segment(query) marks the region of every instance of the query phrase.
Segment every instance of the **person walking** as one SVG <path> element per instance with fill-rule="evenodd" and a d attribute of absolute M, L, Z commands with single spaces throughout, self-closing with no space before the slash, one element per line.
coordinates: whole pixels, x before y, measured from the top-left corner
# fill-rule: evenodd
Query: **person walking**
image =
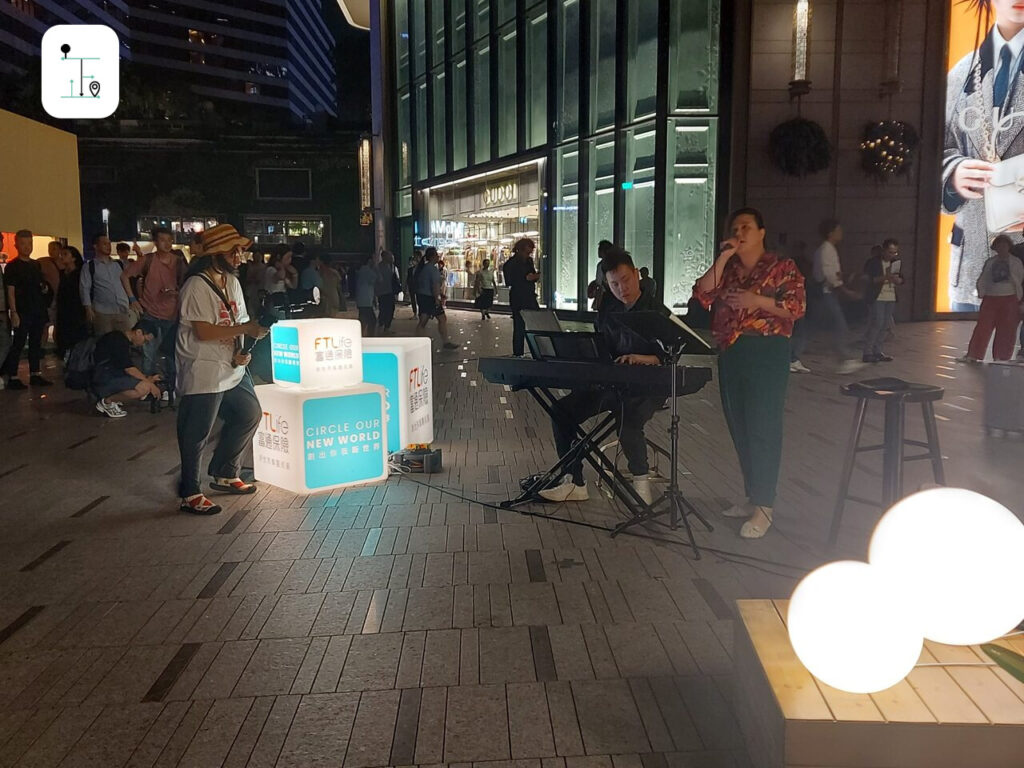
<path fill-rule="evenodd" d="M 341 309 L 342 292 L 342 277 L 338 270 L 331 264 L 321 260 L 319 274 L 322 285 L 321 294 L 321 313 L 323 317 L 332 318 L 337 317 Z"/>
<path fill-rule="evenodd" d="M 241 254 L 251 246 L 251 240 L 240 235 L 230 224 L 221 224 L 204 232 L 204 256 L 193 261 L 181 293 L 181 313 L 176 345 L 178 406 L 177 435 L 181 459 L 180 510 L 197 515 L 211 515 L 221 512 L 221 507 L 207 498 L 200 487 L 200 459 L 218 418 L 224 423 L 207 472 L 212 476 L 211 490 L 229 494 L 252 494 L 256 487 L 240 478 L 242 456 L 251 443 L 262 414 L 247 367 L 252 357 L 243 351 L 244 337 L 263 338 L 268 330 L 248 318 L 242 286 L 235 275 Z"/>
<path fill-rule="evenodd" d="M 718 369 L 722 407 L 743 475 L 746 500 L 724 512 L 726 517 L 747 518 L 739 533 L 745 539 L 761 538 L 771 526 L 782 454 L 784 412 L 790 360 L 790 338 L 794 321 L 806 312 L 805 282 L 794 262 L 765 250 L 766 228 L 762 214 L 755 208 L 742 208 L 731 214 L 729 228 L 731 236 L 721 245 L 713 266 L 697 281 L 693 293 L 707 309 L 714 305 L 712 332 L 719 348 Z"/>
<path fill-rule="evenodd" d="M 1006 362 L 1012 358 L 1017 328 L 1020 319 L 1019 308 L 1024 291 L 1024 264 L 1010 252 L 1013 242 L 1007 235 L 1002 234 L 995 237 L 990 246 L 995 253 L 984 264 L 976 286 L 981 302 L 978 319 L 972 335 L 966 355 L 960 358 L 960 362 L 982 363 L 994 331 L 993 360 Z"/>
<path fill-rule="evenodd" d="M 374 311 L 374 305 L 378 292 L 378 286 L 381 280 L 381 276 L 378 266 L 378 256 L 370 253 L 365 259 L 356 276 L 356 301 L 363 337 L 371 337 L 375 336 L 378 319 Z"/>
<path fill-rule="evenodd" d="M 851 299 L 854 295 L 844 284 L 837 247 L 843 237 L 843 228 L 837 220 L 829 219 L 822 222 L 821 231 L 823 241 L 813 255 L 813 275 L 817 290 L 820 295 L 819 304 L 823 321 L 830 325 L 833 335 L 833 345 L 835 354 L 839 362 L 838 373 L 843 375 L 855 372 L 863 365 L 854 358 L 849 346 L 848 341 L 849 329 L 840 299 L 840 295 Z"/>
<path fill-rule="evenodd" d="M 14 235 L 17 258 L 7 264 L 4 274 L 7 306 L 13 338 L 2 368 L 8 379 L 6 388 L 10 390 L 23 390 L 27 388 L 18 375 L 21 354 L 27 342 L 30 380 L 32 386 L 48 386 L 53 383 L 42 376 L 42 335 L 48 321 L 48 310 L 52 297 L 40 266 L 31 256 L 33 248 L 33 233 L 29 230 L 20 230 Z"/>
<path fill-rule="evenodd" d="M 513 355 L 523 358 L 525 350 L 525 322 L 522 316 L 522 310 L 535 310 L 539 308 L 536 295 L 536 284 L 541 277 L 534 267 L 533 254 L 537 245 L 532 239 L 522 238 L 513 245 L 512 252 L 502 268 L 504 280 L 510 291 L 510 306 L 513 318 Z"/>
<path fill-rule="evenodd" d="M 496 287 L 496 271 L 491 265 L 490 259 L 484 259 L 474 279 L 475 306 L 481 313 L 481 319 L 490 319 L 490 310 L 493 304 Z"/>
<path fill-rule="evenodd" d="M 85 265 L 80 274 L 80 297 L 85 310 L 87 321 L 92 328 L 93 335 L 97 338 L 113 330 L 130 331 L 134 325 L 128 294 L 121 280 L 121 275 L 126 266 L 122 261 L 111 259 L 111 241 L 104 232 L 93 237 L 94 258 Z"/>
<path fill-rule="evenodd" d="M 414 318 L 418 318 L 417 296 L 415 282 L 415 277 L 417 270 L 423 259 L 423 252 L 419 249 L 415 249 L 413 255 L 406 273 L 406 294 L 409 299 Z"/>
<path fill-rule="evenodd" d="M 873 255 L 865 265 L 865 273 L 869 280 L 865 298 L 869 312 L 869 319 L 866 333 L 862 360 L 866 363 L 889 362 L 894 359 L 882 351 L 883 343 L 894 317 L 897 298 L 896 287 L 903 284 L 899 261 L 899 243 L 893 237 L 884 241 L 877 255 Z"/>
<path fill-rule="evenodd" d="M 382 334 L 389 335 L 395 312 L 397 296 L 401 291 L 401 282 L 398 271 L 395 265 L 394 256 L 390 251 L 382 250 L 378 267 L 380 278 L 376 288 L 376 296 L 379 313 L 378 323 Z"/>
<path fill-rule="evenodd" d="M 427 247 L 413 279 L 419 313 L 419 320 L 416 333 L 422 333 L 430 319 L 437 319 L 439 333 L 445 350 L 459 349 L 459 345 L 452 343 L 449 338 L 444 303 L 443 278 L 437 266 L 439 256 L 435 247 Z"/>

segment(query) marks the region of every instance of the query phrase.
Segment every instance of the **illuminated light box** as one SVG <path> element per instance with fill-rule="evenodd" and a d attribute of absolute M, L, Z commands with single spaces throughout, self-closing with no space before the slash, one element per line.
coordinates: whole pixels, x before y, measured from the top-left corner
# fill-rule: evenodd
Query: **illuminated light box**
<path fill-rule="evenodd" d="M 380 385 L 386 389 L 388 406 L 388 445 L 392 451 L 403 450 L 414 444 L 428 444 L 433 442 L 433 412 L 431 378 L 431 344 L 428 338 L 363 338 L 363 377 L 366 382 Z"/>
<path fill-rule="evenodd" d="M 362 349 L 361 328 L 358 321 L 325 318 L 299 320 L 282 320 L 271 328 L 271 350 L 274 382 L 285 388 L 316 389 L 351 386 L 362 382 Z"/>
<path fill-rule="evenodd" d="M 359 384 L 349 387 L 312 391 L 285 388 L 270 384 L 255 387 L 263 414 L 253 441 L 255 478 L 297 494 L 302 494 L 383 480 L 388 474 L 388 454 L 386 420 L 386 400 L 384 388 L 373 384 Z"/>

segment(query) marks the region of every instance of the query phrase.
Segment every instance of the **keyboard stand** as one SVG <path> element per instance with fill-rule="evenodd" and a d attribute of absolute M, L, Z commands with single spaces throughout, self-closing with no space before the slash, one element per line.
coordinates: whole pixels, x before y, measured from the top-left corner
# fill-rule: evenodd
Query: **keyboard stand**
<path fill-rule="evenodd" d="M 595 425 L 588 430 L 577 426 L 577 439 L 568 453 L 557 462 L 517 497 L 500 503 L 501 508 L 511 509 L 524 504 L 534 502 L 539 491 L 562 478 L 567 473 L 566 469 L 579 459 L 589 463 L 627 509 L 634 520 L 647 511 L 648 507 L 600 448 L 602 442 L 617 431 L 617 416 L 610 412 L 597 417 Z M 524 387 L 554 421 L 558 413 L 558 399 L 548 389 L 539 387 Z"/>

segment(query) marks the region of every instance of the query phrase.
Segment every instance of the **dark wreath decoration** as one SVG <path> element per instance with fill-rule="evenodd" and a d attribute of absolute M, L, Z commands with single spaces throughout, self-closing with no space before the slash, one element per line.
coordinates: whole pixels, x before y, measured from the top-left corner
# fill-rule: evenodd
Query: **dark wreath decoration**
<path fill-rule="evenodd" d="M 916 150 L 919 144 L 919 137 L 914 127 L 908 123 L 897 120 L 886 120 L 866 124 L 864 130 L 860 147 L 861 165 L 865 172 L 877 181 L 886 182 L 894 177 L 908 174 L 911 168 Z"/>
<path fill-rule="evenodd" d="M 823 170 L 830 165 L 832 151 L 824 129 L 817 123 L 801 117 L 797 117 L 777 125 L 771 132 L 769 142 L 771 155 L 774 163 L 784 173 L 792 176 L 803 177 Z"/>

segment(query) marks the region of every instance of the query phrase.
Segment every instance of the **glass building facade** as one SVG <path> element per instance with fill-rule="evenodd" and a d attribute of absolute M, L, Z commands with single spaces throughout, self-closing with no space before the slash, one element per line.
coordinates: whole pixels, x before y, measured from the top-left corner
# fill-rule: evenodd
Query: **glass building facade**
<path fill-rule="evenodd" d="M 587 310 L 586 286 L 595 276 L 598 242 L 606 239 L 626 246 L 639 266 L 649 267 L 668 306 L 685 307 L 695 278 L 711 263 L 715 242 L 717 153 L 719 130 L 719 0 L 396 0 L 386 4 L 385 30 L 393 98 L 385 131 L 386 163 L 394 196 L 395 243 L 405 259 L 416 245 L 436 245 L 447 261 L 451 300 L 469 299 L 474 273 L 484 257 L 501 264 L 515 238 L 527 236 L 538 242 L 542 302 L 556 309 Z"/>

